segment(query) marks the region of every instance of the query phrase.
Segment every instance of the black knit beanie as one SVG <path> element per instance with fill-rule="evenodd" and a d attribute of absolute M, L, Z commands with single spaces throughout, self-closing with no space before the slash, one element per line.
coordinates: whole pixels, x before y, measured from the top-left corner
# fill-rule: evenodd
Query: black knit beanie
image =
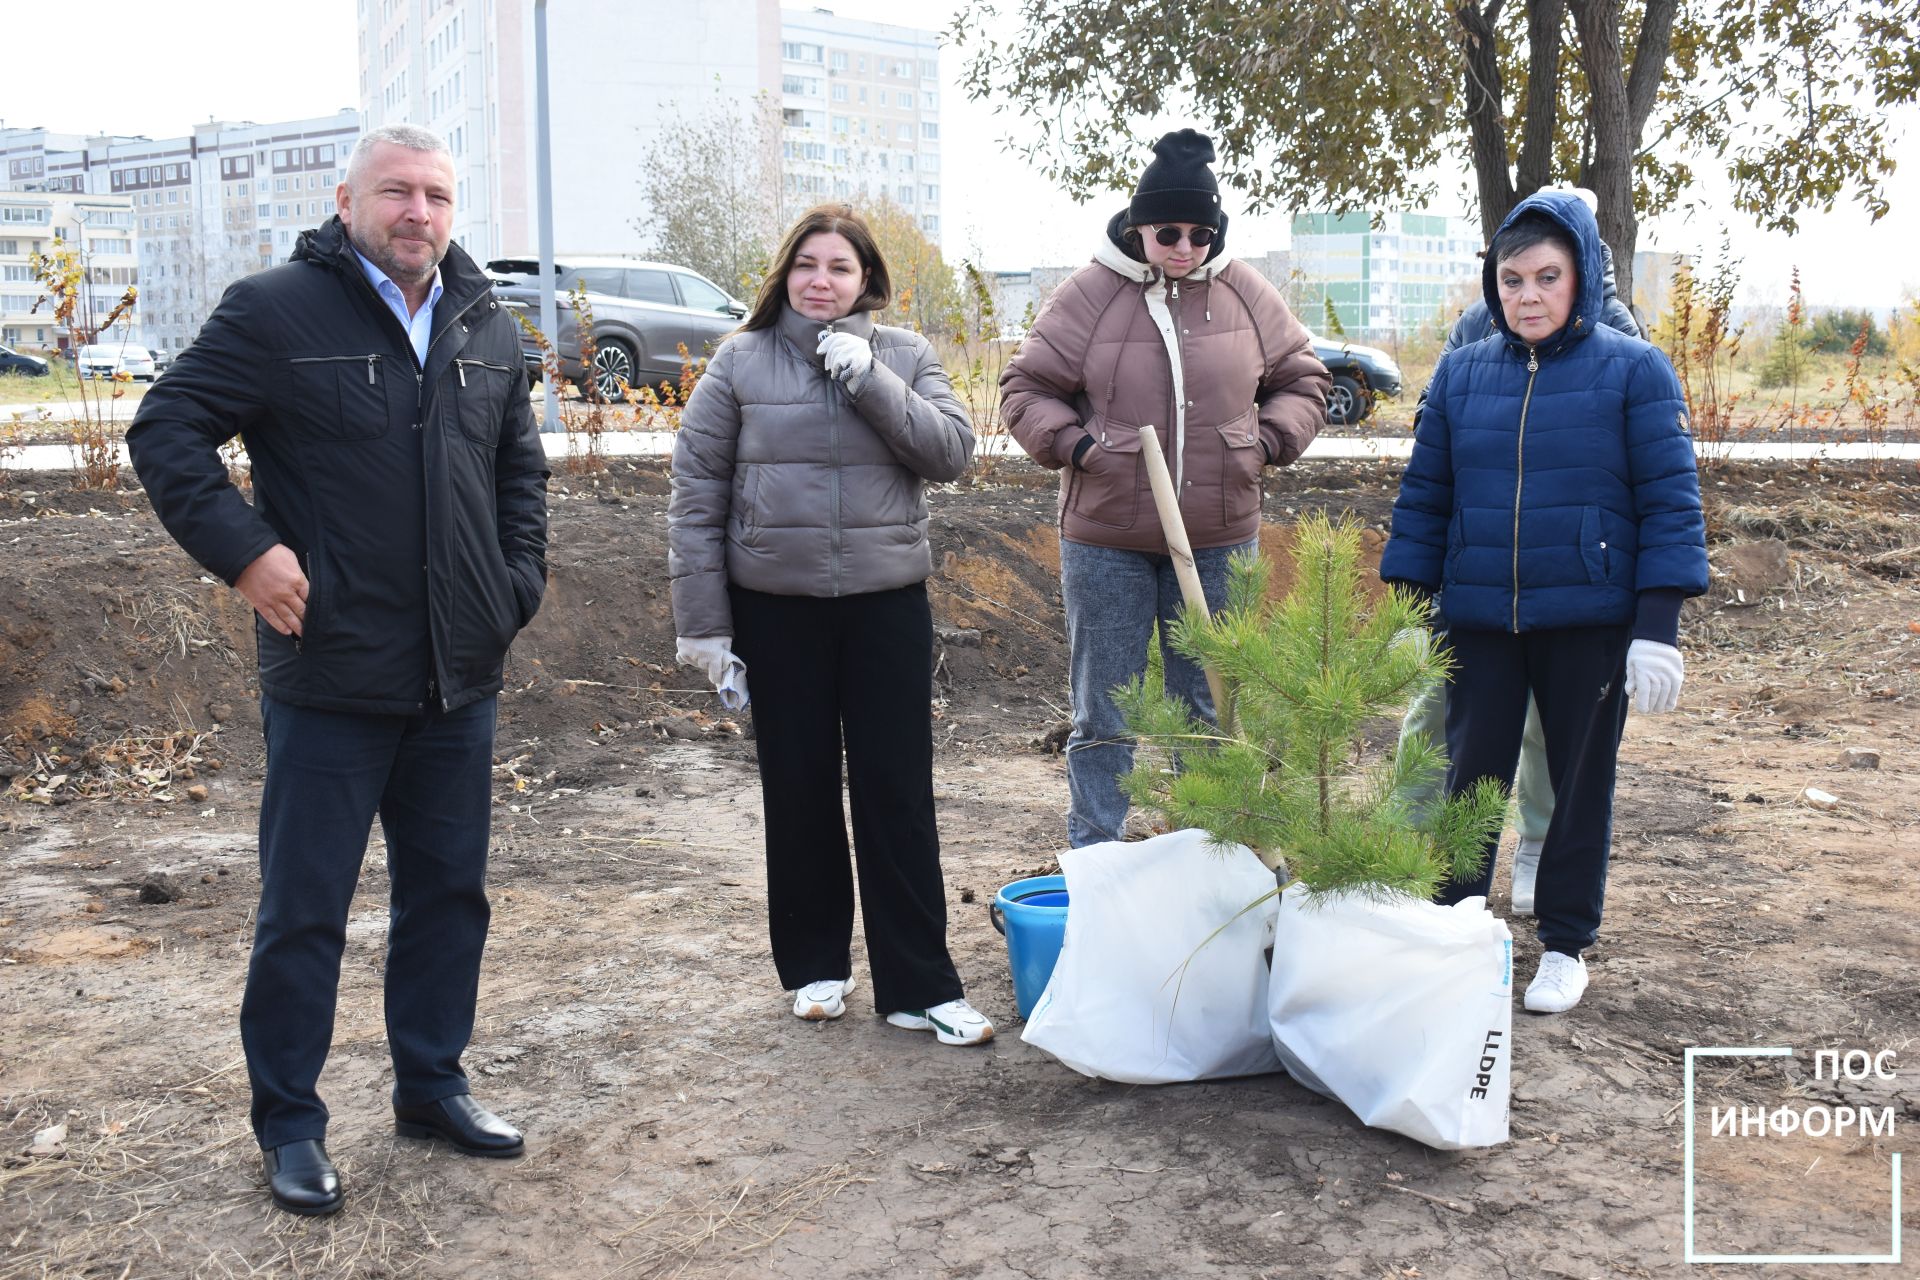
<path fill-rule="evenodd" d="M 1152 147 L 1155 157 L 1144 170 L 1128 209 L 1129 225 L 1177 222 L 1219 227 L 1221 212 L 1217 181 L 1207 165 L 1215 159 L 1215 150 L 1208 136 L 1189 128 L 1166 134 Z"/>

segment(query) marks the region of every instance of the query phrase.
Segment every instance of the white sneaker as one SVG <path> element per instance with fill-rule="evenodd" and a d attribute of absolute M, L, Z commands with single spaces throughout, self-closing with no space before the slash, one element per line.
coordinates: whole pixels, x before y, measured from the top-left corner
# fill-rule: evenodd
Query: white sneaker
<path fill-rule="evenodd" d="M 845 1013 L 844 997 L 855 987 L 855 980 L 850 976 L 843 980 L 821 980 L 809 984 L 797 991 L 794 1009 L 795 1016 L 810 1021 L 838 1019 Z"/>
<path fill-rule="evenodd" d="M 1519 842 L 1513 859 L 1511 901 L 1514 915 L 1533 916 L 1536 883 L 1543 840 L 1523 838 Z"/>
<path fill-rule="evenodd" d="M 1539 1013 L 1560 1013 L 1571 1009 L 1579 1002 L 1588 984 L 1588 972 L 1583 959 L 1548 950 L 1544 955 L 1537 972 L 1525 993 L 1524 1006 L 1528 1011 Z"/>
<path fill-rule="evenodd" d="M 913 1030 L 933 1030 L 941 1043 L 952 1045 L 968 1045 L 985 1043 L 993 1038 L 994 1030 L 990 1022 L 963 999 L 957 999 L 923 1010 L 906 1010 L 888 1014 L 886 1020 L 890 1025 Z"/>

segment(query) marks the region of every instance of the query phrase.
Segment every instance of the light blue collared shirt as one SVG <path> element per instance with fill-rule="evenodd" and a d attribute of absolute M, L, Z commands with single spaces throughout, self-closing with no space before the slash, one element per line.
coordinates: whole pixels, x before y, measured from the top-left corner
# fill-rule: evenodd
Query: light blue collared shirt
<path fill-rule="evenodd" d="M 438 267 L 427 300 L 418 311 L 410 315 L 405 297 L 398 285 L 380 268 L 355 249 L 355 253 L 369 281 L 405 329 L 419 364 L 424 366 L 429 345 L 435 308 L 444 291 Z"/>

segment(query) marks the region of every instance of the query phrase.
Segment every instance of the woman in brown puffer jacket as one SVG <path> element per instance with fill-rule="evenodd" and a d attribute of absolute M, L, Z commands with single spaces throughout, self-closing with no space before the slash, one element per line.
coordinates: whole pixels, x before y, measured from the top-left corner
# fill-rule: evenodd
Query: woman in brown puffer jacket
<path fill-rule="evenodd" d="M 1074 847 L 1121 838 L 1128 802 L 1117 781 L 1132 765 L 1133 747 L 1109 691 L 1146 671 L 1149 637 L 1159 621 L 1166 687 L 1211 723 L 1214 712 L 1202 670 L 1165 644 L 1182 600 L 1141 455 L 1141 432 L 1154 431 L 1168 460 L 1209 607 L 1223 607 L 1229 558 L 1258 547 L 1262 468 L 1291 464 L 1317 435 L 1331 382 L 1305 331 L 1264 276 L 1224 254 L 1225 229 L 1208 137 L 1188 128 L 1160 138 L 1128 208 L 1112 218 L 1092 261 L 1054 290 L 1001 380 L 1003 409 L 1012 434 L 1035 461 L 1062 472 L 1059 502 L 1063 591 L 1068 623 L 1073 726 L 1067 747 L 1069 841 Z"/>
<path fill-rule="evenodd" d="M 992 1038 L 992 1025 L 968 1005 L 946 944 L 946 915 L 931 779 L 932 624 L 925 581 L 931 571 L 924 483 L 958 478 L 975 446 L 970 420 L 926 339 L 873 321 L 891 298 L 887 269 L 866 223 L 847 205 L 813 208 L 787 233 L 743 329 L 722 343 L 686 406 L 675 445 L 669 519 L 669 566 L 680 662 L 703 667 L 721 693 L 743 701 L 750 677 L 765 820 L 770 926 L 775 966 L 802 1019 L 838 1019 L 852 985 L 850 954 L 855 891 L 840 798 L 843 748 L 875 1009 L 895 1026 L 933 1031 L 943 1044 L 976 1044 Z"/>

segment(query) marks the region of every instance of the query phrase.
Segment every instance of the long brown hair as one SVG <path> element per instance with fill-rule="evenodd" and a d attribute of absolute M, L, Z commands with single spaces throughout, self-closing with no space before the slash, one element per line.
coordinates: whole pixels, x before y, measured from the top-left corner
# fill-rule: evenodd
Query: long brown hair
<path fill-rule="evenodd" d="M 853 305 L 852 311 L 883 311 L 891 301 L 890 276 L 872 232 L 864 218 L 852 206 L 842 203 L 821 204 L 805 212 L 784 236 L 741 330 L 746 332 L 775 326 L 787 301 L 787 280 L 803 241 L 818 233 L 837 233 L 846 238 L 867 274 L 866 288 Z"/>

